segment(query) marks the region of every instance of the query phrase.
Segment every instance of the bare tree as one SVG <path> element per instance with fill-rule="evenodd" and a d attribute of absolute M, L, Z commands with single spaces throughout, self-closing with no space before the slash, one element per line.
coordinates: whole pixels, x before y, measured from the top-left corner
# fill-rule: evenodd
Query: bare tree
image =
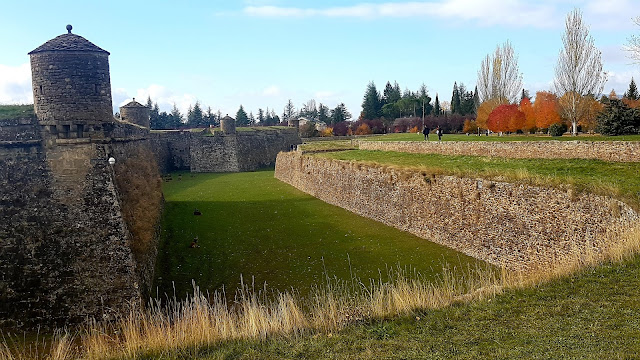
<path fill-rule="evenodd" d="M 515 53 L 509 41 L 506 41 L 502 47 L 498 45 L 493 55 L 488 54 L 483 60 L 478 74 L 477 89 L 481 102 L 492 100 L 501 103 L 515 103 L 519 98 L 520 92 L 522 89 L 522 74 L 519 70 L 517 55 Z"/>
<path fill-rule="evenodd" d="M 628 42 L 624 49 L 629 52 L 629 57 L 635 62 L 640 64 L 640 35 L 632 35 L 628 38 Z M 633 20 L 636 25 L 640 26 L 640 16 L 633 19 Z"/>
<path fill-rule="evenodd" d="M 562 37 L 563 45 L 555 69 L 554 89 L 559 99 L 562 117 L 572 122 L 572 134 L 577 136 L 577 126 L 578 122 L 588 110 L 587 96 L 599 96 L 602 91 L 608 75 L 603 71 L 601 53 L 595 46 L 593 37 L 589 35 L 589 29 L 582 19 L 582 14 L 579 9 L 575 9 L 567 15 L 565 26 L 565 32 Z"/>

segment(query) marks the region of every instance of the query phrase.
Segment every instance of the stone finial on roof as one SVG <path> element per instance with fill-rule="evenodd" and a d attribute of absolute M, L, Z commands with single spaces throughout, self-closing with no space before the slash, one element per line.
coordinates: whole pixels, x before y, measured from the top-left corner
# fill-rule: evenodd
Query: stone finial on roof
<path fill-rule="evenodd" d="M 68 34 L 71 34 L 72 26 L 73 25 L 68 24 L 66 27 L 66 28 L 68 32 Z"/>

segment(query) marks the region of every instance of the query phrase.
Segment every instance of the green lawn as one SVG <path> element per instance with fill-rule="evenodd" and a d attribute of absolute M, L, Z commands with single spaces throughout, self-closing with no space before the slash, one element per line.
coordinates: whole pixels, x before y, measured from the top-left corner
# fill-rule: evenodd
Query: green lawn
<path fill-rule="evenodd" d="M 30 117 L 35 116 L 33 104 L 29 105 L 0 105 L 0 120 L 9 119 L 14 119 L 22 117 Z"/>
<path fill-rule="evenodd" d="M 443 309 L 419 311 L 412 316 L 386 320 L 377 320 L 367 323 L 348 327 L 337 333 L 290 338 L 275 338 L 265 341 L 239 341 L 198 349 L 189 349 L 165 358 L 239 359 L 424 359 L 631 359 L 640 357 L 640 298 L 637 293 L 640 286 L 640 258 L 636 258 L 623 264 L 606 265 L 586 270 L 579 274 L 533 288 L 508 292 L 489 300 L 451 306 Z"/>
<path fill-rule="evenodd" d="M 521 181 L 553 186 L 562 186 L 570 183 L 578 190 L 585 190 L 605 195 L 613 195 L 626 202 L 637 209 L 640 208 L 640 163 L 616 163 L 597 160 L 579 159 L 514 159 L 473 156 L 451 156 L 435 154 L 418 154 L 394 152 L 355 150 L 337 152 L 321 153 L 314 155 L 333 159 L 363 161 L 421 170 L 432 173 L 482 177 L 510 181 Z"/>
<path fill-rule="evenodd" d="M 609 136 L 593 135 L 588 135 L 570 136 L 569 134 L 559 137 L 552 137 L 548 135 L 520 135 L 516 134 L 504 136 L 498 136 L 496 133 L 489 136 L 477 136 L 473 135 L 467 136 L 464 134 L 444 134 L 441 141 L 554 141 L 552 140 L 562 141 L 640 141 L 640 135 Z M 357 140 L 366 141 L 424 141 L 424 136 L 420 133 L 395 133 L 381 136 L 363 138 Z M 430 141 L 437 140 L 436 134 L 429 134 Z"/>
<path fill-rule="evenodd" d="M 462 254 L 323 202 L 275 179 L 273 170 L 255 172 L 222 174 L 173 174 L 173 180 L 164 183 L 165 208 L 162 239 L 159 252 L 156 284 L 159 288 L 158 293 L 173 295 L 173 285 L 179 298 L 192 291 L 191 279 L 205 291 L 220 290 L 224 287 L 228 295 L 233 295 L 242 275 L 246 283 L 251 283 L 253 276 L 258 289 L 266 282 L 269 288 L 282 291 L 294 289 L 304 296 L 312 286 L 325 284 L 325 275 L 348 281 L 353 273 L 362 279 L 380 277 L 379 269 L 385 275 L 385 268 L 398 266 L 416 269 L 424 276 L 434 278 L 441 272 L 444 262 L 461 270 L 481 262 Z M 200 248 L 193 249 L 189 246 L 195 236 L 199 237 Z M 195 207 L 202 212 L 201 216 L 193 216 Z"/>

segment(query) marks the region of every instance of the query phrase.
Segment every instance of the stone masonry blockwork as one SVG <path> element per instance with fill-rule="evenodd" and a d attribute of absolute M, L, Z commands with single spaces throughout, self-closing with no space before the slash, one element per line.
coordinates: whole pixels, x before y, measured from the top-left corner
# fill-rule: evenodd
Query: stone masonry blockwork
<path fill-rule="evenodd" d="M 591 194 L 576 194 L 558 189 L 451 176 L 437 176 L 417 171 L 400 170 L 304 155 L 299 152 L 278 154 L 275 174 L 276 178 L 329 203 L 446 246 L 487 262 L 512 269 L 531 270 L 571 256 L 577 251 L 600 251 L 609 240 L 636 225 L 639 217 L 635 211 L 620 201 Z"/>
<path fill-rule="evenodd" d="M 588 159 L 597 159 L 605 161 L 626 162 L 640 162 L 640 142 L 617 141 L 599 142 L 585 141 L 508 141 L 503 142 L 491 141 L 447 141 L 443 142 L 431 141 L 415 141 L 397 142 L 375 141 L 358 141 L 359 149 L 364 150 L 395 151 L 413 153 L 428 153 L 448 155 L 462 155 L 519 158 L 569 159 L 575 158 Z"/>

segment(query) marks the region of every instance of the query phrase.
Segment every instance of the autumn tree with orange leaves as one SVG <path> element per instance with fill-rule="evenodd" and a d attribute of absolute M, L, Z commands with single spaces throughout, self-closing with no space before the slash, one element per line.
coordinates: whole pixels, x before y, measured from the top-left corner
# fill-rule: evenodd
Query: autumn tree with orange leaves
<path fill-rule="evenodd" d="M 535 130 L 536 126 L 536 121 L 533 106 L 529 98 L 526 97 L 521 100 L 520 105 L 520 111 L 524 113 L 525 117 L 525 121 L 523 131 L 531 132 Z"/>
<path fill-rule="evenodd" d="M 536 121 L 536 127 L 543 129 L 547 129 L 552 124 L 561 122 L 561 118 L 559 112 L 559 108 L 557 96 L 552 93 L 544 91 L 540 91 L 536 93 L 536 98 L 533 106 L 533 110 Z"/>
<path fill-rule="evenodd" d="M 525 124 L 525 114 L 519 110 L 517 105 L 505 105 L 507 104 L 496 107 L 491 113 L 487 123 L 489 130 L 496 132 L 515 132 L 524 128 Z"/>

